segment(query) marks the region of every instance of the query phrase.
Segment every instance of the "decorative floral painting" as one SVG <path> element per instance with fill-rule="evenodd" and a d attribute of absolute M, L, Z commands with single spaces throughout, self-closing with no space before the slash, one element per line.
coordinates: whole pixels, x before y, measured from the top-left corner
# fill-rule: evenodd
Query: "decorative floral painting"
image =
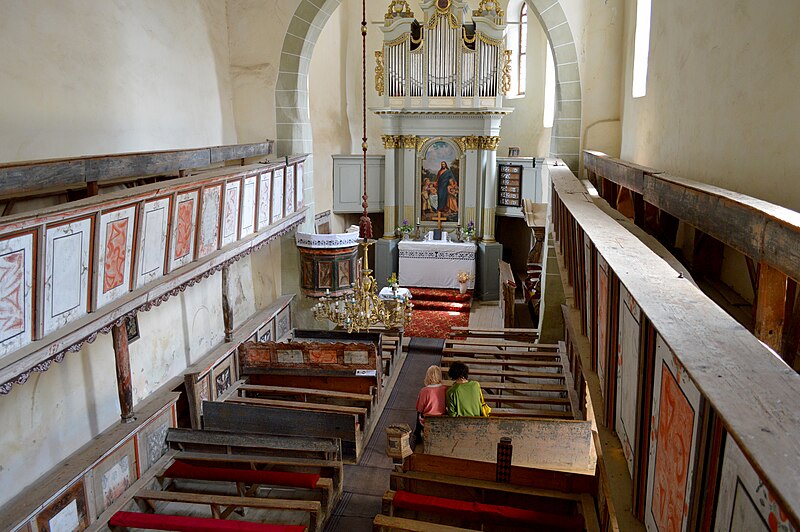
<path fill-rule="evenodd" d="M 460 151 L 456 145 L 446 140 L 436 140 L 428 145 L 422 153 L 421 170 L 419 186 L 421 206 L 420 211 L 420 219 L 424 222 L 438 221 L 447 222 L 459 222 L 460 191 Z"/>

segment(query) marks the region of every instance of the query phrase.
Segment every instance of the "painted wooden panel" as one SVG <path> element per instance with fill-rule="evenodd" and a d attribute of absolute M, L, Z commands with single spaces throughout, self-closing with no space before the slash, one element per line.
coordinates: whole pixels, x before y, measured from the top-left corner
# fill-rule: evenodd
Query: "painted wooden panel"
<path fill-rule="evenodd" d="M 175 426 L 174 404 L 171 408 L 165 411 L 155 419 L 149 422 L 147 426 L 140 430 L 136 437 L 137 452 L 139 469 L 138 473 L 140 477 L 161 458 L 168 449 L 168 445 L 166 441 L 166 435 L 169 428 Z"/>
<path fill-rule="evenodd" d="M 45 335 L 87 314 L 88 308 L 90 260 L 92 237 L 92 218 L 83 218 L 55 227 L 49 228 L 46 233 L 45 252 L 45 274 L 43 324 L 43 330 Z M 109 279 L 109 287 L 117 281 L 112 273 Z M 98 267 L 97 272 L 104 272 L 104 268 Z"/>
<path fill-rule="evenodd" d="M 660 335 L 656 341 L 655 366 L 651 415 L 651 427 L 648 469 L 645 521 L 649 529 L 663 532 L 687 530 L 694 466 L 700 418 L 701 394 Z"/>
<path fill-rule="evenodd" d="M 635 436 L 638 392 L 640 317 L 641 313 L 637 304 L 624 286 L 620 285 L 619 328 L 617 354 L 617 372 L 616 376 L 618 393 L 616 397 L 616 431 L 620 438 L 630 474 L 633 474 L 634 449 L 636 445 Z"/>
<path fill-rule="evenodd" d="M 605 260 L 598 253 L 597 262 L 597 277 L 598 281 L 597 304 L 597 356 L 596 365 L 601 391 L 606 396 L 606 372 L 608 356 L 608 337 L 609 315 L 608 305 L 609 303 L 609 285 L 608 266 Z"/>
<path fill-rule="evenodd" d="M 592 271 L 591 267 L 592 263 L 592 245 L 590 240 L 587 237 L 584 241 L 584 261 L 585 283 L 586 310 L 585 315 L 585 322 L 586 334 L 590 341 L 593 340 L 591 323 L 594 317 L 594 313 L 592 305 Z"/>
<path fill-rule="evenodd" d="M 37 527 L 40 532 L 66 532 L 76 530 L 84 530 L 88 527 L 90 520 L 90 515 L 83 479 L 68 488 L 54 501 L 36 517 Z"/>
<path fill-rule="evenodd" d="M 288 335 L 291 329 L 291 316 L 290 307 L 287 306 L 278 313 L 275 321 L 276 325 L 275 335 L 274 338 L 278 341 L 282 340 L 286 336 Z"/>
<path fill-rule="evenodd" d="M 0 357 L 31 342 L 33 333 L 33 294 L 34 248 L 35 242 L 33 233 L 24 234 L 0 240 Z"/>
<path fill-rule="evenodd" d="M 277 168 L 273 171 L 272 188 L 272 199 L 271 222 L 275 223 L 283 217 L 284 180 L 285 168 Z"/>
<path fill-rule="evenodd" d="M 222 227 L 222 246 L 238 240 L 239 219 L 241 200 L 241 194 L 242 180 L 227 182 L 225 189 L 225 196 Z"/>
<path fill-rule="evenodd" d="M 250 176 L 244 180 L 241 211 L 242 211 L 241 222 L 240 239 L 255 232 L 256 222 L 255 218 L 256 214 L 256 202 L 257 176 Z"/>
<path fill-rule="evenodd" d="M 170 258 L 170 269 L 173 270 L 191 262 L 194 258 L 195 236 L 195 231 L 197 224 L 197 219 L 199 191 L 194 191 L 176 195 L 176 207 L 173 214 L 172 234 Z"/>
<path fill-rule="evenodd" d="M 134 438 L 130 438 L 116 450 L 97 464 L 91 472 L 90 483 L 93 488 L 95 511 L 99 515 L 119 498 L 127 488 L 137 480 L 137 472 L 136 451 L 134 443 Z"/>
<path fill-rule="evenodd" d="M 95 307 L 99 308 L 111 302 L 125 294 L 130 290 L 130 275 L 133 256 L 133 250 L 136 210 L 135 205 L 121 209 L 101 214 L 99 222 L 97 244 L 97 259 L 95 271 Z"/>
<path fill-rule="evenodd" d="M 261 230 L 271 224 L 270 212 L 271 206 L 272 172 L 271 171 L 262 173 L 259 177 L 259 191 L 258 214 L 258 230 Z"/>
<path fill-rule="evenodd" d="M 715 532 L 737 531 L 760 532 L 775 531 L 792 532 L 796 530 L 773 495 L 750 464 L 733 438 L 727 434 L 721 473 L 714 528 Z"/>
<path fill-rule="evenodd" d="M 142 215 L 142 227 L 140 233 L 140 242 L 138 254 L 136 287 L 140 287 L 162 276 L 164 272 L 167 249 L 167 237 L 169 229 L 169 219 L 171 198 L 167 197 L 145 203 Z"/>
<path fill-rule="evenodd" d="M 286 166 L 285 177 L 285 184 L 284 191 L 285 207 L 284 211 L 287 216 L 295 211 L 295 175 L 294 164 Z"/>
<path fill-rule="evenodd" d="M 304 163 L 299 161 L 296 165 L 296 210 L 302 209 L 304 205 Z"/>
<path fill-rule="evenodd" d="M 203 189 L 202 200 L 202 205 L 198 245 L 198 258 L 205 256 L 217 250 L 219 245 L 220 223 L 220 215 L 222 188 L 221 184 Z"/>

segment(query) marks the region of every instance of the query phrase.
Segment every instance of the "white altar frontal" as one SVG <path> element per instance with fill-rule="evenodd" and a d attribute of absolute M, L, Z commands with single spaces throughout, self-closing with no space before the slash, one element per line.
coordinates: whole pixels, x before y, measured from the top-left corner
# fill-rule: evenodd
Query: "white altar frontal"
<path fill-rule="evenodd" d="M 459 289 L 459 284 L 456 276 L 461 272 L 469 273 L 471 279 L 467 286 L 470 290 L 474 288 L 476 251 L 477 247 L 474 243 L 457 243 L 438 241 L 401 241 L 398 246 L 399 250 L 399 282 L 401 286 L 433 288 L 444 288 Z"/>

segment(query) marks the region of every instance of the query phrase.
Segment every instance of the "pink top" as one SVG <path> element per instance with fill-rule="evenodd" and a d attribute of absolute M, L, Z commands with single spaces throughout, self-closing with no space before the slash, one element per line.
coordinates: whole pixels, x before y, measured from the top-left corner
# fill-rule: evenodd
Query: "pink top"
<path fill-rule="evenodd" d="M 419 394 L 416 405 L 416 410 L 424 416 L 433 415 L 431 416 L 445 415 L 446 405 L 445 397 L 446 387 L 442 384 L 433 384 L 422 388 Z"/>

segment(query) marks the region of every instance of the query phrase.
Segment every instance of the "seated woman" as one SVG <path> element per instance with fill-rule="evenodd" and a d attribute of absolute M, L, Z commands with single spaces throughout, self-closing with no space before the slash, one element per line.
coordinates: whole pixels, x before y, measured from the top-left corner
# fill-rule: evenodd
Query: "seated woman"
<path fill-rule="evenodd" d="M 488 415 L 488 407 L 483 408 L 484 400 L 480 386 L 478 381 L 468 381 L 469 370 L 466 364 L 459 362 L 455 362 L 448 368 L 448 376 L 454 381 L 453 385 L 449 387 L 446 393 L 446 407 L 447 415 L 452 416 L 481 416 Z"/>
<path fill-rule="evenodd" d="M 422 441 L 422 433 L 424 426 L 424 420 L 425 416 L 435 416 L 444 415 L 445 411 L 445 392 L 446 388 L 442 383 L 442 375 L 440 367 L 436 365 L 432 365 L 427 369 L 424 381 L 425 387 L 420 390 L 416 404 L 417 416 L 416 428 L 414 433 L 416 442 Z"/>

